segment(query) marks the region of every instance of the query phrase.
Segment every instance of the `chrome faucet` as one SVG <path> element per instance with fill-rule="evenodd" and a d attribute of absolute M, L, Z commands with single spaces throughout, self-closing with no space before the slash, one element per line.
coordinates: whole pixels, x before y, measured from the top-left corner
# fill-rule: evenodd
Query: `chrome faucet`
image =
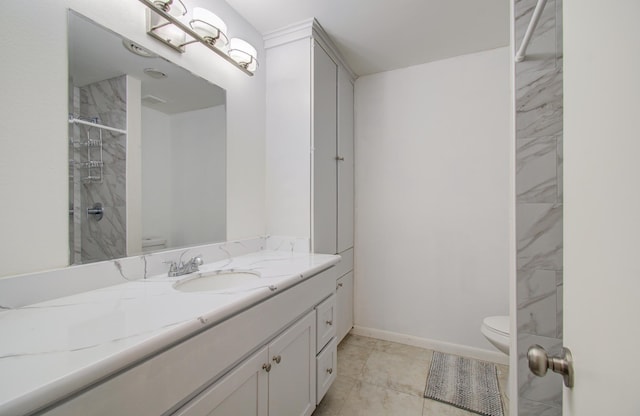
<path fill-rule="evenodd" d="M 171 277 L 181 276 L 187 274 L 199 271 L 199 266 L 203 264 L 203 260 L 201 256 L 195 256 L 185 262 L 178 260 L 178 262 L 173 261 L 167 262 L 170 266 L 169 267 L 168 276 Z"/>

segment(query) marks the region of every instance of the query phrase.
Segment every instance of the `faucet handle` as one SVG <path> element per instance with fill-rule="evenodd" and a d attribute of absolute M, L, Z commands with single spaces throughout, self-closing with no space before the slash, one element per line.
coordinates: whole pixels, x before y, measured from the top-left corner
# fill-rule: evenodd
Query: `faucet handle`
<path fill-rule="evenodd" d="M 199 266 L 201 266 L 204 262 L 201 256 L 199 255 L 191 258 L 186 264 L 189 268 L 189 272 L 195 272 L 199 271 Z"/>
<path fill-rule="evenodd" d="M 178 270 L 178 266 L 176 262 L 172 260 L 170 261 L 166 261 L 162 262 L 165 264 L 169 264 L 169 266 L 168 275 L 171 277 L 175 276 Z"/>

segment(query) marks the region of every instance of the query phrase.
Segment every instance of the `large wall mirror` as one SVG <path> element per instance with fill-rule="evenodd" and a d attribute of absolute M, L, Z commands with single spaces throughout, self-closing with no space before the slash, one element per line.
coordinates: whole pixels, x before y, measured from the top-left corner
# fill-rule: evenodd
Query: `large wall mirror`
<path fill-rule="evenodd" d="M 226 236 L 226 95 L 223 89 L 162 58 L 149 53 L 144 49 L 70 10 L 68 18 L 69 74 L 69 230 L 70 264 L 88 263 L 166 249 L 224 241 Z M 130 189 L 141 189 L 138 195 L 131 195 Z"/>

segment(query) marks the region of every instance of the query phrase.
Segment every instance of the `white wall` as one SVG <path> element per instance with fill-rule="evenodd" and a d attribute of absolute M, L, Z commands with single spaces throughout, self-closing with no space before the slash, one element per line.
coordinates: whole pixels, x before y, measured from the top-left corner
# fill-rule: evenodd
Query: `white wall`
<path fill-rule="evenodd" d="M 144 212 L 142 216 L 142 238 L 155 238 L 160 237 L 167 240 L 167 246 L 172 248 L 173 244 L 170 238 L 171 223 L 172 199 L 171 187 L 173 170 L 173 159 L 171 155 L 171 120 L 169 116 L 156 110 L 142 106 L 143 127 L 142 134 L 142 205 Z"/>
<path fill-rule="evenodd" d="M 225 171 L 225 151 L 226 145 L 224 124 L 225 116 L 225 105 L 177 114 L 171 116 L 172 153 L 175 158 L 172 192 L 173 197 L 172 228 L 171 240 L 175 246 L 182 246 L 225 241 L 226 231 L 225 222 L 226 218 L 225 187 L 226 180 Z"/>
<path fill-rule="evenodd" d="M 142 233 L 145 238 L 160 237 L 167 240 L 167 247 L 178 247 L 222 241 L 226 240 L 226 172 L 225 105 L 170 115 L 143 106 L 142 199 Z"/>
<path fill-rule="evenodd" d="M 68 261 L 67 105 L 67 9 L 71 8 L 104 26 L 127 37 L 227 90 L 227 131 L 228 137 L 227 160 L 227 237 L 231 240 L 265 233 L 264 139 L 265 131 L 265 80 L 263 67 L 259 69 L 254 77 L 249 77 L 200 45 L 192 45 L 184 55 L 174 52 L 145 34 L 145 5 L 133 0 L 116 0 L 105 2 L 78 0 L 65 0 L 28 3 L 18 0 L 6 0 L 2 2 L 0 48 L 3 58 L 0 74 L 3 80 L 0 109 L 0 190 L 3 196 L 0 211 L 0 228 L 4 237 L 0 239 L 0 276 L 66 266 Z M 246 39 L 258 48 L 259 59 L 264 56 L 262 36 L 223 0 L 188 0 L 190 6 L 204 6 L 214 11 L 227 22 L 231 35 Z"/>
<path fill-rule="evenodd" d="M 509 49 L 502 48 L 359 78 L 355 86 L 356 127 L 355 320 L 357 326 L 482 349 L 494 350 L 479 332 L 482 319 L 488 315 L 508 315 L 510 131 Z"/>

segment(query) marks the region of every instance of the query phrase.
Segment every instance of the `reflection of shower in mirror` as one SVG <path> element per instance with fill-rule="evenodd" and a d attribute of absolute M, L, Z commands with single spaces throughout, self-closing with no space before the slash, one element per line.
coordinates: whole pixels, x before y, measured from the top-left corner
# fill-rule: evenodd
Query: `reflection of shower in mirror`
<path fill-rule="evenodd" d="M 74 12 L 69 12 L 69 241 L 70 265 L 112 259 L 165 249 L 226 241 L 226 95 L 224 90 L 152 53 L 138 54 L 142 47 L 105 29 Z M 101 203 L 101 220 L 97 221 L 96 203 Z"/>

